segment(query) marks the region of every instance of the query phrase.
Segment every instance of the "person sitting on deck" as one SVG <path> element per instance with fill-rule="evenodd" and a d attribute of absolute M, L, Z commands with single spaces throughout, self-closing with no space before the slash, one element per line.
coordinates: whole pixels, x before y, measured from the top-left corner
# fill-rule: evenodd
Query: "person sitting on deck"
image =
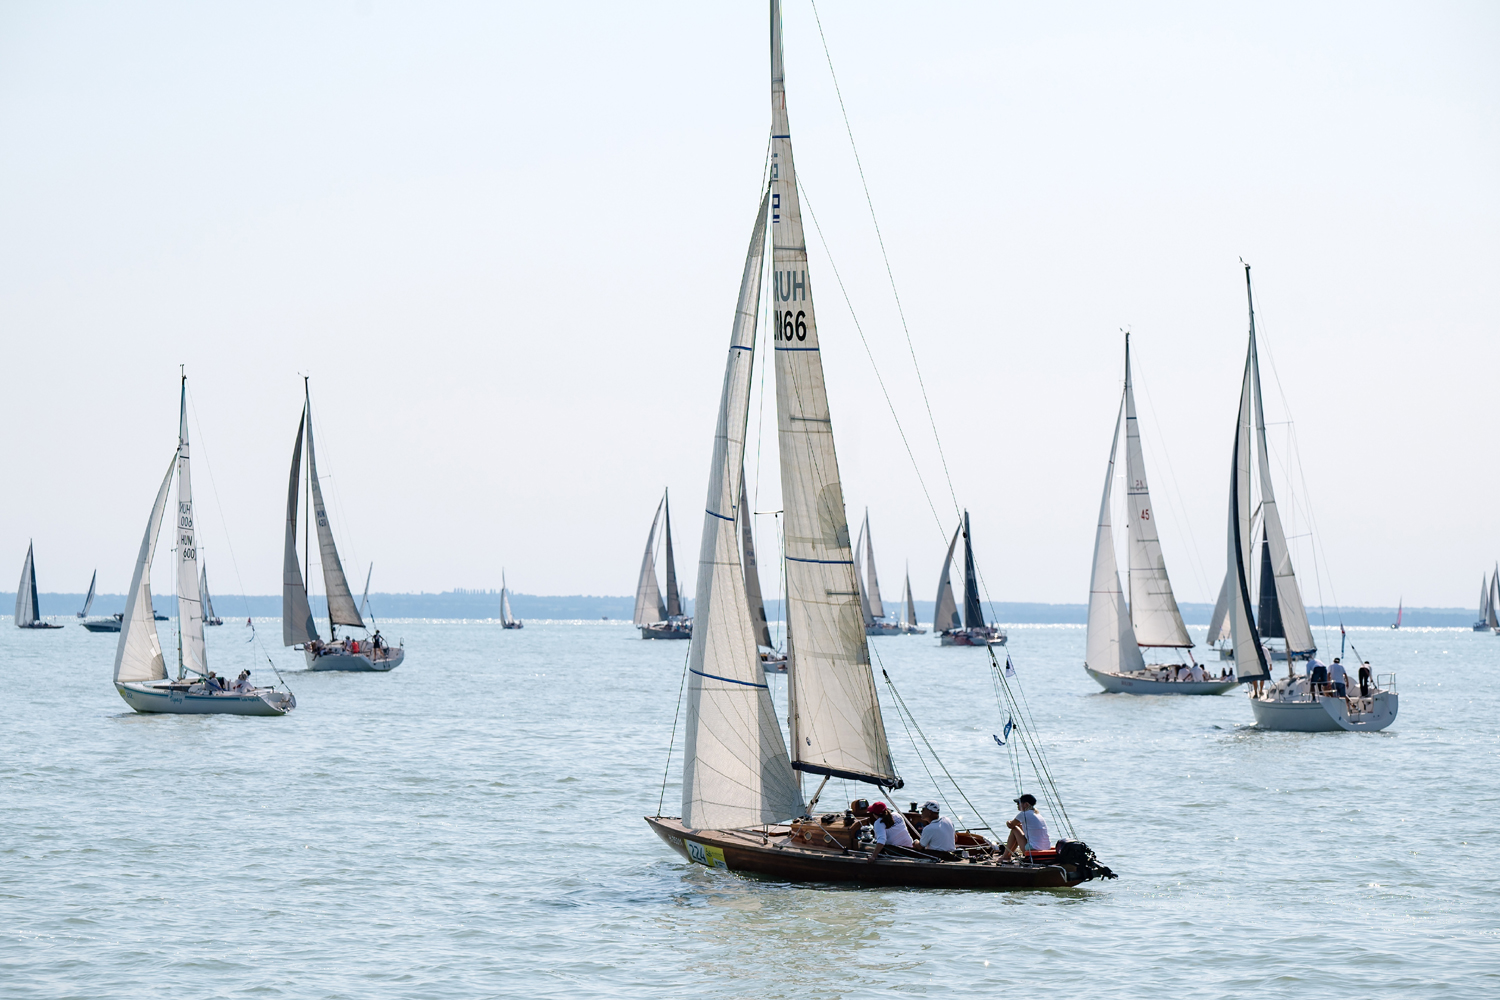
<path fill-rule="evenodd" d="M 350 652 L 356 654 L 360 652 L 359 642 L 357 638 L 350 641 Z"/>
<path fill-rule="evenodd" d="M 1006 824 L 1011 831 L 1001 860 L 1008 860 L 1018 854 L 1050 850 L 1052 845 L 1046 823 L 1035 811 L 1036 799 L 1031 793 L 1025 793 L 1014 800 L 1020 810 L 1015 818 Z"/>
<path fill-rule="evenodd" d="M 934 801 L 928 801 L 921 806 L 921 817 L 923 824 L 921 829 L 920 846 L 924 849 L 940 852 L 952 852 L 956 851 L 955 831 L 951 821 L 941 816 L 938 804 Z"/>
<path fill-rule="evenodd" d="M 886 845 L 909 848 L 914 844 L 904 818 L 896 814 L 882 801 L 876 801 L 870 804 L 868 811 L 873 819 L 872 826 L 875 842 L 867 861 L 872 862 L 877 860 Z"/>
<path fill-rule="evenodd" d="M 235 691 L 241 693 L 248 692 L 252 686 L 249 680 L 250 671 L 247 669 L 241 672 L 234 683 L 233 688 Z"/>
<path fill-rule="evenodd" d="M 1207 679 L 1202 667 L 1195 662 L 1191 667 L 1189 673 L 1189 679 L 1196 682 L 1203 681 Z"/>

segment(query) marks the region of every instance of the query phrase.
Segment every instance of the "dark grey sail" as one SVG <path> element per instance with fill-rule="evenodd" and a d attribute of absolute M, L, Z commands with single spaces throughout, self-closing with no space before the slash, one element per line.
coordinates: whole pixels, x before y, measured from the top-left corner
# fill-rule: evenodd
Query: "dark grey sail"
<path fill-rule="evenodd" d="M 1263 535 L 1261 556 L 1259 599 L 1256 620 L 1258 633 L 1262 639 L 1277 638 L 1285 638 L 1285 632 L 1277 593 L 1269 540 Z"/>
<path fill-rule="evenodd" d="M 965 567 L 964 604 L 963 615 L 965 628 L 982 628 L 986 625 L 981 606 L 977 581 L 977 574 L 973 556 L 969 514 L 965 510 L 963 529 Z"/>
<path fill-rule="evenodd" d="M 664 496 L 665 516 L 666 600 L 666 614 L 668 618 L 682 615 L 680 595 L 675 568 L 672 541 L 669 497 L 669 493 Z"/>
<path fill-rule="evenodd" d="M 87 617 L 90 611 L 95 598 L 95 592 L 97 576 L 97 570 L 95 570 L 91 579 L 91 581 L 82 610 L 78 612 L 77 617 L 82 618 Z"/>

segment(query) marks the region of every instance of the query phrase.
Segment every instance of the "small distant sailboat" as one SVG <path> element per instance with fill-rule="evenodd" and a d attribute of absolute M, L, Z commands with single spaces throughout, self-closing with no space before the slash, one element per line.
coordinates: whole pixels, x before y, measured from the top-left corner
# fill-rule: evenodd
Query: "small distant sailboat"
<path fill-rule="evenodd" d="M 305 398 L 292 458 L 288 493 L 284 555 L 283 605 L 283 644 L 303 650 L 309 670 L 326 671 L 387 672 L 404 661 L 404 647 L 390 647 L 377 631 L 365 640 L 352 639 L 338 640 L 336 628 L 342 626 L 368 630 L 354 601 L 336 548 L 317 473 L 308 383 L 304 378 Z M 307 449 L 307 475 L 306 480 L 308 516 L 304 517 L 304 544 L 310 564 L 310 521 L 316 521 L 330 627 L 330 642 L 322 642 L 314 622 L 296 546 L 302 448 L 305 434 Z"/>
<path fill-rule="evenodd" d="M 76 613 L 76 618 L 83 619 L 87 617 L 94 601 L 97 576 L 97 568 L 91 577 L 91 581 L 88 589 L 82 610 Z"/>
<path fill-rule="evenodd" d="M 203 606 L 204 626 L 223 626 L 223 620 L 215 614 L 208 586 L 205 562 L 201 568 L 200 587 Z"/>
<path fill-rule="evenodd" d="M 520 629 L 524 627 L 523 622 L 513 616 L 511 608 L 508 587 L 506 583 L 504 568 L 502 571 L 502 589 L 500 597 L 500 611 L 503 629 Z"/>
<path fill-rule="evenodd" d="M 1250 699 L 1257 725 L 1264 729 L 1299 732 L 1381 730 L 1393 723 L 1399 707 L 1392 674 L 1373 679 L 1368 695 L 1358 695 L 1355 688 L 1347 698 L 1312 690 L 1307 676 L 1295 674 L 1294 660 L 1312 658 L 1315 649 L 1273 492 L 1259 369 L 1249 265 L 1245 265 L 1249 314 L 1249 342 L 1236 423 L 1230 485 L 1227 551 L 1229 590 L 1227 617 L 1239 681 L 1257 683 Z M 1261 572 L 1258 618 L 1251 614 L 1251 586 L 1255 541 L 1252 480 L 1259 485 Z M 1289 670 L 1285 679 L 1272 683 L 1268 651 L 1262 640 L 1282 637 Z"/>
<path fill-rule="evenodd" d="M 1495 634 L 1500 634 L 1500 563 L 1497 563 L 1496 568 L 1490 579 L 1490 586 L 1488 600 L 1486 606 L 1486 626 Z"/>
<path fill-rule="evenodd" d="M 1403 611 L 1404 596 L 1398 600 L 1398 608 L 1396 620 L 1390 627 L 1393 629 L 1399 629 L 1401 626 Z"/>
<path fill-rule="evenodd" d="M 1005 632 L 985 622 L 980 599 L 969 527 L 969 515 L 966 509 L 952 539 L 942 569 L 935 606 L 933 627 L 938 633 L 941 646 L 972 646 L 1005 645 L 1008 639 Z M 964 600 L 962 621 L 960 619 L 951 580 L 951 569 L 955 548 L 961 534 L 964 541 Z"/>
<path fill-rule="evenodd" d="M 64 626 L 50 624 L 41 618 L 34 566 L 34 543 L 29 542 L 17 592 L 15 608 L 15 623 L 17 627 L 34 630 L 60 629 Z"/>
<path fill-rule="evenodd" d="M 121 696 L 136 712 L 147 713 L 281 716 L 297 705 L 291 692 L 251 686 L 247 681 L 227 691 L 218 678 L 212 677 L 207 665 L 191 484 L 184 375 L 182 382 L 179 443 L 151 510 L 123 614 L 114 667 L 114 685 Z M 169 681 L 151 604 L 150 569 L 169 500 L 169 488 L 175 473 L 179 483 L 174 532 L 178 618 L 178 677 Z"/>
<path fill-rule="evenodd" d="M 1184 624 L 1167 574 L 1159 538 L 1159 519 L 1152 509 L 1131 379 L 1128 333 L 1125 342 L 1125 383 L 1111 445 L 1097 528 L 1090 588 L 1085 665 L 1086 672 L 1108 692 L 1130 694 L 1217 695 L 1236 686 L 1236 679 L 1207 676 L 1191 657 L 1192 642 Z M 1112 523 L 1112 493 L 1121 428 L 1125 431 L 1130 601 L 1128 607 L 1119 580 Z M 1185 650 L 1191 664 L 1146 664 L 1142 650 L 1149 648 Z"/>
<path fill-rule="evenodd" d="M 1472 626 L 1472 630 L 1476 632 L 1486 631 L 1491 628 L 1490 619 L 1493 612 L 1492 604 L 1490 595 L 1491 591 L 1491 581 L 1488 574 L 1483 574 L 1482 578 L 1479 605 L 1479 612 L 1478 617 Z"/>
<path fill-rule="evenodd" d="M 899 624 L 904 634 L 925 634 L 927 630 L 919 626 L 910 583 L 908 567 L 905 574 L 902 596 L 899 609 L 900 613 Z"/>
<path fill-rule="evenodd" d="M 860 592 L 860 600 L 867 636 L 883 636 L 904 634 L 902 627 L 897 623 L 887 619 L 880 592 L 871 536 L 868 509 L 866 509 L 863 523 L 854 554 L 854 565 L 856 584 Z"/>
<path fill-rule="evenodd" d="M 691 639 L 693 620 L 683 614 L 673 551 L 670 517 L 669 495 L 665 491 L 649 532 L 638 583 L 633 623 L 639 628 L 642 639 Z M 658 528 L 662 526 L 665 521 L 664 554 L 666 566 L 666 591 L 664 596 L 659 585 L 655 565 L 655 552 Z"/>

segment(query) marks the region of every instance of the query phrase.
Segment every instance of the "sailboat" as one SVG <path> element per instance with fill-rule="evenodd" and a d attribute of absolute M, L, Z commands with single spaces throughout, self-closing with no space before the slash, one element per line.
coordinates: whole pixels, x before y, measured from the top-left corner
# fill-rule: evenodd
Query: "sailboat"
<path fill-rule="evenodd" d="M 502 589 L 500 597 L 500 613 L 503 629 L 520 629 L 524 627 L 523 622 L 513 616 L 511 608 L 508 587 L 506 583 L 504 569 L 502 569 Z"/>
<path fill-rule="evenodd" d="M 87 617 L 94 601 L 96 588 L 97 574 L 97 568 L 91 576 L 91 581 L 85 599 L 83 607 L 80 611 L 76 613 L 76 618 L 83 619 Z"/>
<path fill-rule="evenodd" d="M 404 646 L 390 647 L 377 630 L 363 641 L 346 637 L 340 642 L 336 630 L 340 626 L 369 630 L 354 602 L 337 550 L 317 473 L 308 382 L 304 377 L 304 405 L 294 446 L 288 491 L 284 553 L 283 604 L 283 644 L 303 651 L 309 669 L 323 671 L 387 672 L 404 661 Z M 305 434 L 307 449 L 306 497 L 308 512 L 304 519 L 304 544 L 310 564 L 311 522 L 315 520 L 329 617 L 330 640 L 322 642 L 313 619 L 304 574 L 307 564 L 299 565 L 296 545 L 302 449 Z"/>
<path fill-rule="evenodd" d="M 1488 600 L 1486 606 L 1486 626 L 1495 634 L 1500 634 L 1500 563 L 1497 563 L 1495 571 L 1490 578 L 1490 586 Z"/>
<path fill-rule="evenodd" d="M 1479 605 L 1479 615 L 1472 627 L 1473 632 L 1481 632 L 1491 628 L 1489 620 L 1493 611 L 1490 597 L 1491 583 L 1488 574 L 1483 574 L 1482 578 Z"/>
<path fill-rule="evenodd" d="M 223 620 L 215 614 L 208 586 L 205 562 L 201 568 L 200 585 L 203 607 L 204 626 L 223 626 Z"/>
<path fill-rule="evenodd" d="M 1111 444 L 1096 534 L 1087 627 L 1085 671 L 1108 692 L 1134 694 L 1205 695 L 1220 694 L 1239 683 L 1231 677 L 1206 677 L 1201 668 L 1186 673 L 1186 664 L 1146 664 L 1142 650 L 1151 648 L 1184 650 L 1192 661 L 1192 646 L 1171 587 L 1159 541 L 1159 519 L 1151 504 L 1131 378 L 1129 340 L 1126 333 L 1124 390 Z M 1125 430 L 1130 601 L 1128 607 L 1119 581 L 1112 524 L 1112 495 L 1121 426 Z"/>
<path fill-rule="evenodd" d="M 43 620 L 40 615 L 38 594 L 35 575 L 33 543 L 29 542 L 17 591 L 15 609 L 15 623 L 17 627 L 34 630 L 60 629 L 64 626 L 50 624 Z"/>
<path fill-rule="evenodd" d="M 676 574 L 671 532 L 669 496 L 664 492 L 649 533 L 638 584 L 633 622 L 639 628 L 642 639 L 690 639 L 692 632 L 693 620 L 683 614 L 680 591 Z M 666 591 L 664 597 L 658 582 L 655 565 L 657 531 L 665 522 Z"/>
<path fill-rule="evenodd" d="M 854 554 L 856 584 L 860 592 L 860 602 L 867 636 L 883 636 L 904 634 L 902 627 L 897 623 L 888 619 L 881 598 L 870 529 L 868 508 L 864 520 Z"/>
<path fill-rule="evenodd" d="M 1227 544 L 1229 596 L 1226 620 L 1231 637 L 1239 680 L 1257 684 L 1250 699 L 1257 725 L 1264 729 L 1291 731 L 1382 730 L 1393 722 L 1399 709 L 1393 674 L 1376 677 L 1368 697 L 1359 697 L 1353 688 L 1348 699 L 1312 690 L 1307 676 L 1295 673 L 1295 660 L 1311 658 L 1315 649 L 1273 492 L 1257 351 L 1250 267 L 1245 265 L 1249 319 L 1249 342 L 1236 423 L 1230 481 Z M 1281 638 L 1288 663 L 1287 677 L 1271 683 L 1270 661 L 1264 639 Z M 1258 616 L 1252 614 L 1252 575 L 1256 546 L 1254 486 L 1259 486 L 1260 576 Z"/>
<path fill-rule="evenodd" d="M 1399 629 L 1401 626 L 1403 611 L 1404 596 L 1398 600 L 1398 608 L 1396 620 L 1390 627 L 1393 629 Z"/>
<path fill-rule="evenodd" d="M 831 778 L 867 783 L 888 794 L 904 785 L 890 753 L 870 663 L 825 386 L 785 108 L 779 1 L 771 0 L 772 110 L 769 191 L 762 197 L 745 264 L 727 357 L 710 470 L 696 589 L 695 630 L 687 664 L 687 709 L 680 817 L 649 815 L 645 821 L 670 848 L 692 863 L 802 882 L 836 881 L 957 888 L 1063 887 L 1103 874 L 1084 845 L 1076 863 L 1062 858 L 1001 864 L 993 845 L 975 832 L 959 831 L 953 854 L 899 848 L 873 857 L 864 850 L 866 802 L 857 799 L 848 810 L 812 818 L 822 790 Z M 758 656 L 734 532 L 746 427 L 768 218 L 772 247 L 774 350 L 782 488 L 788 639 L 789 753 Z M 820 776 L 823 782 L 804 805 L 801 774 Z"/>
<path fill-rule="evenodd" d="M 927 630 L 919 626 L 911 588 L 908 568 L 905 573 L 902 597 L 898 609 L 899 613 L 898 624 L 903 634 L 925 634 Z"/>
<path fill-rule="evenodd" d="M 938 632 L 941 646 L 972 646 L 1005 645 L 1008 637 L 1004 631 L 985 622 L 980 599 L 969 527 L 969 514 L 965 509 L 960 525 L 956 529 L 943 563 L 935 604 L 933 628 Z M 963 616 L 961 620 L 951 580 L 952 562 L 958 540 L 961 535 L 964 542 L 964 593 Z"/>
<path fill-rule="evenodd" d="M 227 691 L 210 672 L 204 638 L 186 415 L 186 375 L 182 379 L 179 442 L 154 502 L 127 595 L 114 666 L 114 685 L 121 696 L 136 712 L 147 713 L 281 716 L 293 709 L 297 703 L 291 692 L 243 684 Z M 169 680 L 152 609 L 150 570 L 169 501 L 169 488 L 175 473 L 179 484 L 173 533 L 178 615 L 177 679 Z"/>

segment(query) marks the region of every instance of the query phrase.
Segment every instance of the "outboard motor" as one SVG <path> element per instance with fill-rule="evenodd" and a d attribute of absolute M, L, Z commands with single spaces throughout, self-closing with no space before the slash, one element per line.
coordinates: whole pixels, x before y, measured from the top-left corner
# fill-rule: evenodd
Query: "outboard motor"
<path fill-rule="evenodd" d="M 1058 860 L 1061 864 L 1075 868 L 1081 882 L 1097 878 L 1113 879 L 1118 877 L 1112 870 L 1098 862 L 1096 855 L 1085 843 L 1080 841 L 1060 840 L 1056 846 Z"/>

